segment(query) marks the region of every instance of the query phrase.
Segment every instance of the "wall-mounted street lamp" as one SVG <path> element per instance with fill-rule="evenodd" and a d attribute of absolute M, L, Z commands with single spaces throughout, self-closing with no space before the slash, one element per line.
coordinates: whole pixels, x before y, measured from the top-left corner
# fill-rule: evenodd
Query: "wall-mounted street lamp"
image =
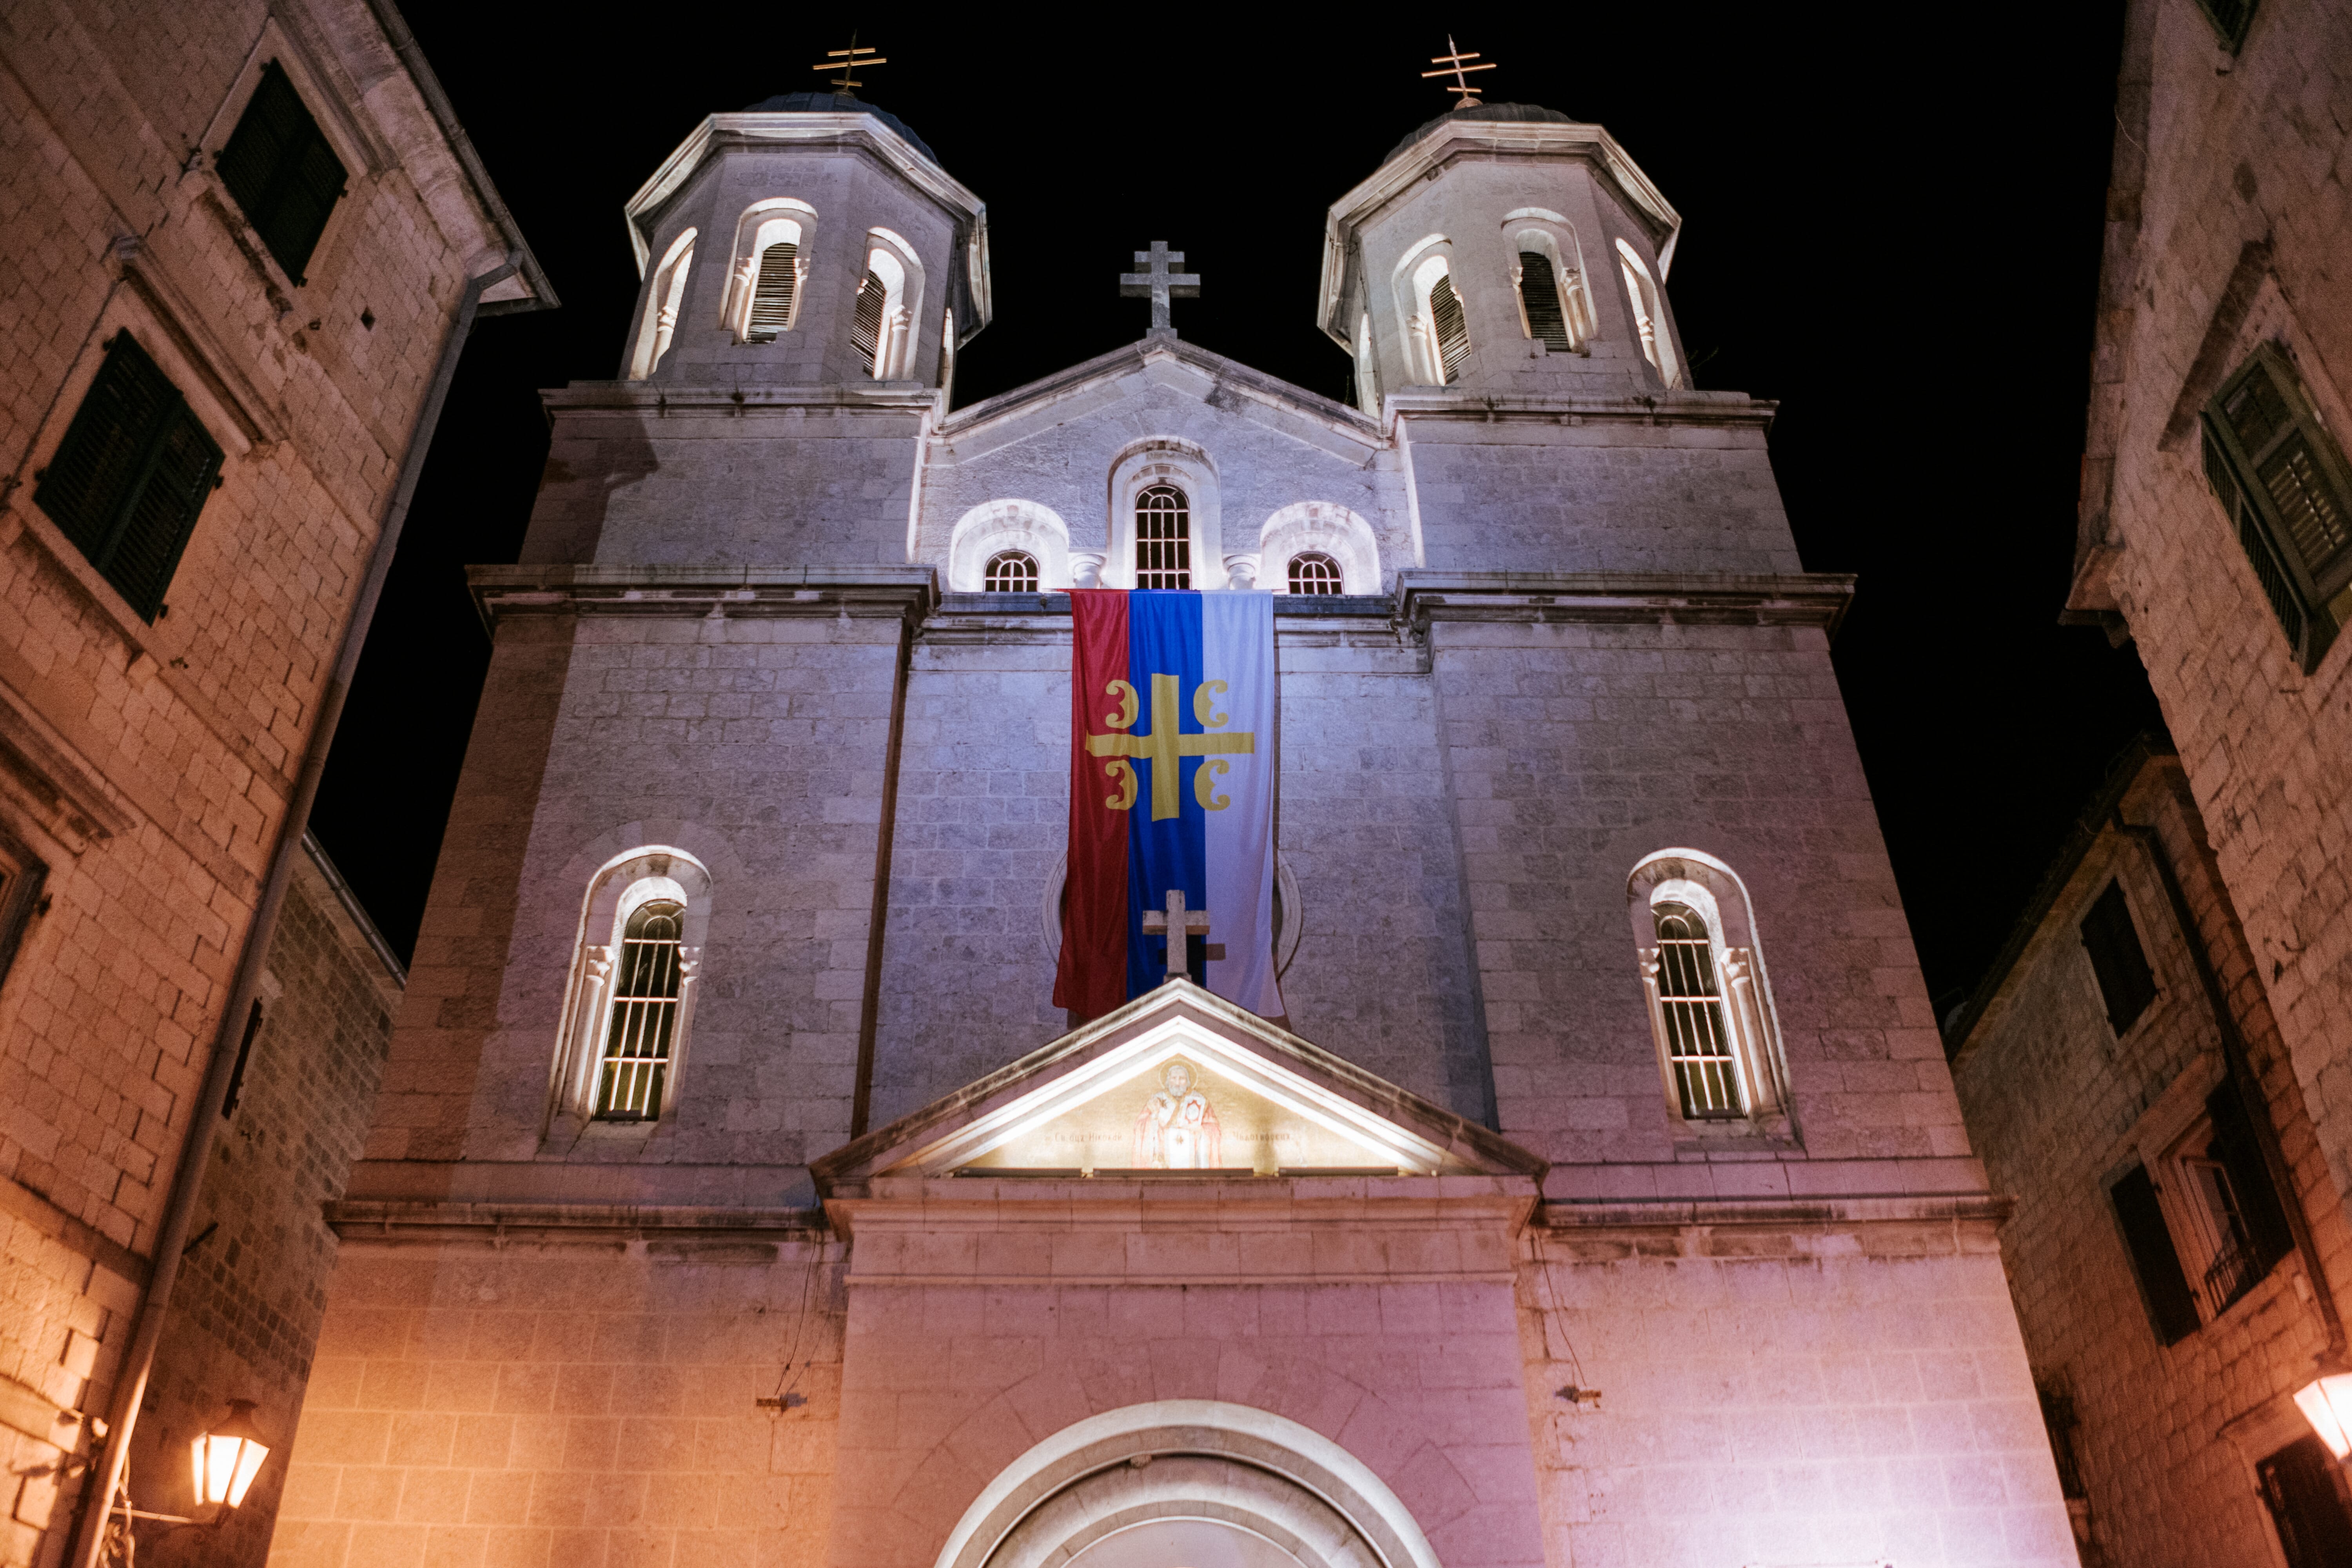
<path fill-rule="evenodd" d="M 2332 1360 L 2323 1360 L 2315 1378 L 2296 1392 L 2294 1399 L 2309 1425 L 2339 1462 L 2352 1453 L 2352 1373 Z"/>
<path fill-rule="evenodd" d="M 239 1399 L 230 1401 L 227 1413 L 193 1440 L 191 1447 L 193 1477 L 197 1502 L 222 1507 L 223 1513 L 240 1506 L 253 1479 L 270 1451 L 268 1441 L 250 1417 L 256 1402 Z"/>

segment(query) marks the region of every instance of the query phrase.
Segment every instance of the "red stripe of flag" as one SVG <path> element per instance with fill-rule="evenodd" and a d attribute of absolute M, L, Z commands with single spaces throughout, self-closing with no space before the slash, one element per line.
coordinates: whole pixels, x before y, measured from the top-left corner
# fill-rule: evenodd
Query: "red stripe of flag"
<path fill-rule="evenodd" d="M 1105 717 L 1117 715 L 1119 704 L 1105 689 L 1129 676 L 1128 594 L 1120 590 L 1073 590 L 1073 715 L 1068 858 L 1060 955 L 1052 1002 L 1083 1021 L 1108 1013 L 1127 1002 L 1128 882 L 1129 849 L 1126 815 L 1105 805 L 1119 793 L 1101 760 L 1087 752 L 1086 735 L 1108 731 Z"/>

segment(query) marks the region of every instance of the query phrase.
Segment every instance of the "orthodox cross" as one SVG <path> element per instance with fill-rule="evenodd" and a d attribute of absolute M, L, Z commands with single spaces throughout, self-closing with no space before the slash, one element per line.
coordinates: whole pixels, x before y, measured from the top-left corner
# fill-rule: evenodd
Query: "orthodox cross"
<path fill-rule="evenodd" d="M 854 69 L 887 63 L 886 58 L 878 56 L 873 47 L 861 47 L 856 45 L 856 35 L 854 31 L 848 48 L 826 50 L 828 60 L 811 66 L 810 69 L 821 71 L 838 70 L 840 74 L 831 85 L 836 92 L 850 92 L 863 84 L 852 77 Z"/>
<path fill-rule="evenodd" d="M 1170 305 L 1171 298 L 1197 298 L 1201 289 L 1198 274 L 1171 273 L 1171 265 L 1182 265 L 1184 253 L 1171 251 L 1164 241 L 1153 241 L 1150 250 L 1134 252 L 1136 264 L 1149 267 L 1146 272 L 1120 275 L 1122 297 L 1149 297 L 1151 300 L 1151 331 L 1172 332 Z"/>
<path fill-rule="evenodd" d="M 1170 674 L 1150 675 L 1150 732 L 1140 737 L 1129 732 L 1138 720 L 1138 693 L 1128 680 L 1111 680 L 1106 692 L 1120 700 L 1120 710 L 1104 720 L 1113 733 L 1086 735 L 1086 748 L 1092 756 L 1115 758 L 1105 768 L 1122 793 L 1105 801 L 1112 810 L 1129 810 L 1137 801 L 1137 785 L 1129 758 L 1148 761 L 1151 767 L 1151 820 L 1166 820 L 1181 816 L 1180 771 L 1182 758 L 1255 753 L 1253 732 L 1180 733 L 1179 678 Z M 1212 760 L 1196 771 L 1194 795 L 1205 810 L 1223 809 L 1230 798 L 1215 794 L 1215 776 L 1228 768 L 1222 760 Z M 1207 681 L 1194 689 L 1193 711 L 1206 731 L 1226 722 L 1228 715 L 1214 710 L 1214 697 L 1226 689 L 1223 681 Z"/>
<path fill-rule="evenodd" d="M 1423 79 L 1453 77 L 1452 89 L 1461 95 L 1454 108 L 1458 110 L 1480 107 L 1478 93 L 1482 89 L 1466 83 L 1466 73 L 1496 68 L 1496 62 L 1474 65 L 1465 63 L 1482 58 L 1477 52 L 1462 52 L 1448 35 L 1448 56 L 1432 58 L 1432 63 L 1438 66 L 1440 69 L 1420 73 Z"/>
<path fill-rule="evenodd" d="M 1195 933 L 1206 937 L 1211 928 L 1210 914 L 1205 910 L 1187 911 L 1185 893 L 1181 889 L 1170 889 L 1165 912 L 1147 910 L 1141 918 L 1144 933 L 1167 935 L 1166 980 L 1171 981 L 1189 974 L 1189 938 Z M 1212 957 L 1220 957 L 1223 953 L 1213 952 Z"/>

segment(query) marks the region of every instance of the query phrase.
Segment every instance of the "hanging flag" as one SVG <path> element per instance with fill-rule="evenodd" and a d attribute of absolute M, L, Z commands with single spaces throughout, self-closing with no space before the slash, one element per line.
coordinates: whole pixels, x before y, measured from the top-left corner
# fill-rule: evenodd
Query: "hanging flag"
<path fill-rule="evenodd" d="M 1142 931 L 1144 911 L 1164 909 L 1171 889 L 1182 889 L 1188 910 L 1206 910 L 1212 925 L 1191 968 L 1195 981 L 1262 1016 L 1283 1016 L 1273 958 L 1274 814 L 1276 762 L 1273 605 L 1270 593 L 1080 590 L 1072 592 L 1074 624 L 1070 833 L 1062 947 L 1053 1001 L 1082 1017 L 1096 1017 L 1156 986 L 1165 977 L 1165 939 Z"/>

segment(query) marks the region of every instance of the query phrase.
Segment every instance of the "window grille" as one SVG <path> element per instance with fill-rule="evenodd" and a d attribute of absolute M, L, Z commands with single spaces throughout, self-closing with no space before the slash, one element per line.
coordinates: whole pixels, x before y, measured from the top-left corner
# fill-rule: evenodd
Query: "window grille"
<path fill-rule="evenodd" d="M 1189 506 L 1184 493 L 1171 486 L 1160 485 L 1148 488 L 1138 499 L 1136 510 L 1136 586 L 1140 589 L 1188 590 L 1191 586 L 1189 559 Z"/>
<path fill-rule="evenodd" d="M 887 286 L 877 273 L 869 269 L 856 296 L 852 337 L 863 368 L 869 376 L 875 374 L 884 319 Z"/>
<path fill-rule="evenodd" d="M 652 1120 L 659 1115 L 665 1078 L 680 1002 L 680 947 L 684 907 L 672 900 L 649 900 L 632 913 L 625 928 L 594 1114 L 601 1120 Z"/>
<path fill-rule="evenodd" d="M 1429 294 L 1432 329 L 1437 342 L 1442 382 L 1450 384 L 1456 381 L 1469 351 L 1464 310 L 1448 274 L 1441 274 L 1433 281 Z"/>
<path fill-rule="evenodd" d="M 2202 459 L 2208 480 L 2230 517 L 2266 599 L 2305 671 L 2314 668 L 2352 609 L 2352 471 L 2305 395 L 2291 366 L 2280 353 L 2266 343 L 2220 390 L 2202 414 Z"/>
<path fill-rule="evenodd" d="M 1655 921 L 1659 946 L 1658 989 L 1668 1037 L 1668 1053 L 1685 1119 L 1737 1119 L 1745 1113 L 1728 1032 L 1715 973 L 1711 940 L 1706 921 L 1696 912 L 1680 905 L 1660 905 Z"/>
<path fill-rule="evenodd" d="M 983 591 L 1011 593 L 1035 593 L 1038 589 L 1040 574 L 1037 561 L 1026 552 L 1004 551 L 992 555 L 985 564 Z"/>
<path fill-rule="evenodd" d="M 223 455 L 171 382 L 124 331 L 108 345 L 106 359 L 40 480 L 35 500 L 144 620 L 154 621 L 194 522 L 218 476 Z"/>
<path fill-rule="evenodd" d="M 1343 592 L 1343 576 L 1339 563 L 1328 554 L 1309 552 L 1294 556 L 1288 565 L 1288 584 L 1290 593 L 1307 595 L 1338 595 Z"/>
<path fill-rule="evenodd" d="M 237 124 L 215 162 L 219 177 L 268 250 L 295 284 L 306 283 L 305 270 L 334 205 L 345 191 L 345 170 L 282 68 L 274 59 L 264 68 L 259 82 Z"/>
<path fill-rule="evenodd" d="M 757 343 L 772 342 L 791 323 L 797 268 L 797 245 L 790 241 L 771 244 L 761 254 L 745 342 Z"/>
<path fill-rule="evenodd" d="M 1549 352 L 1572 353 L 1573 347 L 1557 277 L 1549 258 L 1541 252 L 1523 251 L 1517 254 L 1521 270 L 1520 292 L 1530 337 L 1544 343 Z"/>
<path fill-rule="evenodd" d="M 2158 985 L 2147 961 L 2119 882 L 2111 881 L 2084 917 L 2079 931 L 2107 1010 L 2112 1029 L 2119 1037 L 2128 1029 L 2155 998 Z"/>

